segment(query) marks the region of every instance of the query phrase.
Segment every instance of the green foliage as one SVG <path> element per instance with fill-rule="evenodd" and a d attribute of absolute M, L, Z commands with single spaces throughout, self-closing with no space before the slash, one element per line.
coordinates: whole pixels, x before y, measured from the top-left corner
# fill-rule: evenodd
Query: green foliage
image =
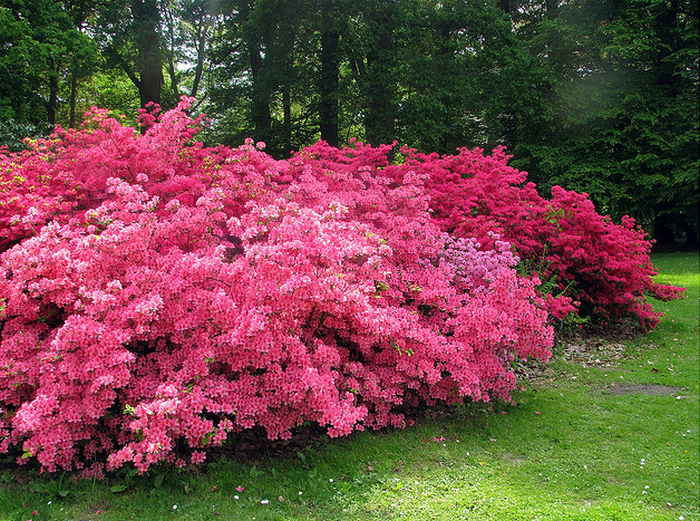
<path fill-rule="evenodd" d="M 554 185 L 589 193 L 600 210 L 617 220 L 629 213 L 662 243 L 684 242 L 689 248 L 698 245 L 699 158 L 698 3 L 692 0 L 578 0 L 555 2 L 548 0 L 441 0 L 360 1 L 340 0 L 121 0 L 109 2 L 53 0 L 4 0 L 0 12 L 0 122 L 76 125 L 82 112 L 94 104 L 131 116 L 148 99 L 160 99 L 164 108 L 172 107 L 182 94 L 198 96 L 198 108 L 213 118 L 205 140 L 237 146 L 247 137 L 266 142 L 268 151 L 279 158 L 322 137 L 342 143 L 354 138 L 377 144 L 395 140 L 424 152 L 452 153 L 458 147 L 506 145 L 515 157 L 513 164 L 545 190 Z"/>
<path fill-rule="evenodd" d="M 268 150 L 278 155 L 288 155 L 292 149 L 314 141 L 318 136 L 317 56 L 320 43 L 317 32 L 320 18 L 312 2 L 287 2 L 276 0 L 267 0 L 253 3 L 245 0 L 229 0 L 221 5 L 222 19 L 212 49 L 211 85 L 208 92 L 212 103 L 208 112 L 218 121 L 212 139 L 229 144 L 238 144 L 248 137 L 266 142 Z"/>
<path fill-rule="evenodd" d="M 545 134 L 531 134 L 515 148 L 517 166 L 528 170 L 540 186 L 560 185 L 589 193 L 603 211 L 618 219 L 624 214 L 631 214 L 661 241 L 668 226 L 675 226 L 677 234 L 685 236 L 688 247 L 697 245 L 698 223 L 698 94 L 698 2 L 674 2 L 648 1 L 602 2 L 579 0 L 564 5 L 550 18 L 523 21 L 518 33 L 531 47 L 531 52 L 540 57 L 542 67 L 548 70 L 554 86 L 553 107 L 554 120 Z"/>
<path fill-rule="evenodd" d="M 40 137 L 47 137 L 49 133 L 49 129 L 42 125 L 23 122 L 18 122 L 14 119 L 10 119 L 5 121 L 0 121 L 0 147 L 5 147 L 12 152 L 22 150 L 26 148 L 23 141 L 27 137 L 37 138 Z"/>
<path fill-rule="evenodd" d="M 78 113 L 82 115 L 93 106 L 104 107 L 109 107 L 112 112 L 117 115 L 122 114 L 130 116 L 133 122 L 139 108 L 138 91 L 125 73 L 118 69 L 108 69 L 96 73 L 82 82 L 78 102 L 79 109 Z"/>
<path fill-rule="evenodd" d="M 0 5 L 0 101 L 0 121 L 14 120 L 21 123 L 42 124 L 57 122 L 57 103 L 60 96 L 68 96 L 67 89 L 60 90 L 63 79 L 72 74 L 79 76 L 87 74 L 91 71 L 91 64 L 96 58 L 96 44 L 78 28 L 83 19 L 80 10 L 71 3 L 57 0 L 18 0 Z"/>

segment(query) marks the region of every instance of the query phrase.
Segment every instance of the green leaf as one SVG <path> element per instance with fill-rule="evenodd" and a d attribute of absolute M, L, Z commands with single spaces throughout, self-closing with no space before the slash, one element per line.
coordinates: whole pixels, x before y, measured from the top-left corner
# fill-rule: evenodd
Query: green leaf
<path fill-rule="evenodd" d="M 154 487 L 156 488 L 160 488 L 164 481 L 165 475 L 164 473 L 156 476 L 154 480 Z"/>

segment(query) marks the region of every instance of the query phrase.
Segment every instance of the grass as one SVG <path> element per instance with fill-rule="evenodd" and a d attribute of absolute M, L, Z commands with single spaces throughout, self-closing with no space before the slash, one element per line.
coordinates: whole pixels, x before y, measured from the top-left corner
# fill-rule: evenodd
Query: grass
<path fill-rule="evenodd" d="M 667 254 L 654 257 L 661 280 L 689 287 L 686 300 L 655 304 L 667 315 L 655 332 L 625 344 L 623 357 L 610 363 L 580 363 L 559 355 L 544 376 L 524 384 L 513 405 L 471 405 L 446 414 L 425 418 L 406 430 L 358 434 L 342 440 L 318 440 L 292 456 L 265 458 L 246 464 L 221 457 L 202 472 L 172 471 L 141 476 L 124 475 L 102 482 L 73 482 L 68 475 L 47 477 L 24 471 L 9 470 L 0 476 L 0 521 L 53 520 L 245 520 L 265 521 L 424 520 L 568 520 L 593 521 L 700 520 L 699 429 L 698 303 L 700 296 L 698 254 Z M 616 394 L 620 384 L 643 386 L 626 389 L 646 391 Z M 672 394 L 648 394 L 668 389 Z"/>

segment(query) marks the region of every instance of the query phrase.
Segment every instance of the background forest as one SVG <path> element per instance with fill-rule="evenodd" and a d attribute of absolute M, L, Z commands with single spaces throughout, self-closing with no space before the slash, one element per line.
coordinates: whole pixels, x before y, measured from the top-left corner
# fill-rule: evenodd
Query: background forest
<path fill-rule="evenodd" d="M 153 101 L 166 109 L 175 106 L 181 94 L 196 97 L 196 109 L 212 118 L 203 140 L 237 147 L 247 137 L 266 142 L 269 154 L 281 158 L 320 139 L 338 147 L 354 137 L 375 145 L 396 141 L 424 152 L 453 153 L 457 147 L 508 147 L 512 165 L 527 172 L 545 193 L 554 185 L 589 193 L 600 211 L 618 220 L 629 213 L 654 235 L 658 245 L 698 246 L 698 17 L 696 0 L 442 0 L 0 0 L 0 144 L 14 150 L 22 147 L 22 136 L 48 134 L 54 125 L 79 126 L 84 112 L 94 105 L 111 109 L 133 123 L 138 109 Z"/>

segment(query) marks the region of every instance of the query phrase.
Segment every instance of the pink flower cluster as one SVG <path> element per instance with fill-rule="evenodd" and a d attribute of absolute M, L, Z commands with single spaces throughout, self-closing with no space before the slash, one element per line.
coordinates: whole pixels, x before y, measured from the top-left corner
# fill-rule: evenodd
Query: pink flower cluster
<path fill-rule="evenodd" d="M 289 437 L 295 428 L 309 422 L 324 426 L 332 437 L 359 430 L 406 425 L 409 406 L 509 398 L 516 381 L 511 365 L 516 357 L 548 359 L 553 340 L 546 298 L 537 293 L 539 279 L 517 274 L 518 259 L 499 220 L 480 219 L 471 239 L 458 211 L 441 201 L 435 174 L 427 165 L 433 161 L 438 172 L 445 159 L 413 157 L 400 166 L 388 163 L 389 146 L 374 148 L 357 143 L 342 150 L 319 143 L 279 162 L 251 141 L 239 148 L 207 148 L 191 140 L 202 121 L 186 115 L 191 101 L 185 98 L 176 110 L 141 118 L 147 130 L 143 136 L 95 108 L 82 131 L 64 131 L 24 153 L 1 156 L 3 234 L 0 283 L 0 451 L 17 454 L 19 463 L 35 458 L 44 470 L 78 469 L 95 473 L 132 463 L 140 472 L 163 460 L 179 466 L 205 461 L 207 448 L 223 443 L 232 432 L 262 426 L 270 439 Z M 503 161 L 477 155 L 472 163 L 497 164 Z"/>
<path fill-rule="evenodd" d="M 589 196 L 554 186 L 550 201 L 539 195 L 534 184 L 527 182 L 527 174 L 507 165 L 509 156 L 500 148 L 485 156 L 482 150 L 461 149 L 457 155 L 450 156 L 426 155 L 404 148 L 406 159 L 402 169 L 411 168 L 427 177 L 426 186 L 431 198 L 431 209 L 442 230 L 456 237 L 475 237 L 488 248 L 494 245 L 493 234 L 510 243 L 516 253 L 523 261 L 523 267 L 535 271 L 543 282 L 553 281 L 555 289 L 545 296 L 550 313 L 556 318 L 562 318 L 572 312 L 607 320 L 619 320 L 626 317 L 636 318 L 646 329 L 655 327 L 661 315 L 645 300 L 647 295 L 663 300 L 679 298 L 684 289 L 653 282 L 653 276 L 657 274 L 649 258 L 652 243 L 646 239 L 646 233 L 629 217 L 623 218 L 621 224 L 614 224 L 609 216 L 598 214 Z"/>

